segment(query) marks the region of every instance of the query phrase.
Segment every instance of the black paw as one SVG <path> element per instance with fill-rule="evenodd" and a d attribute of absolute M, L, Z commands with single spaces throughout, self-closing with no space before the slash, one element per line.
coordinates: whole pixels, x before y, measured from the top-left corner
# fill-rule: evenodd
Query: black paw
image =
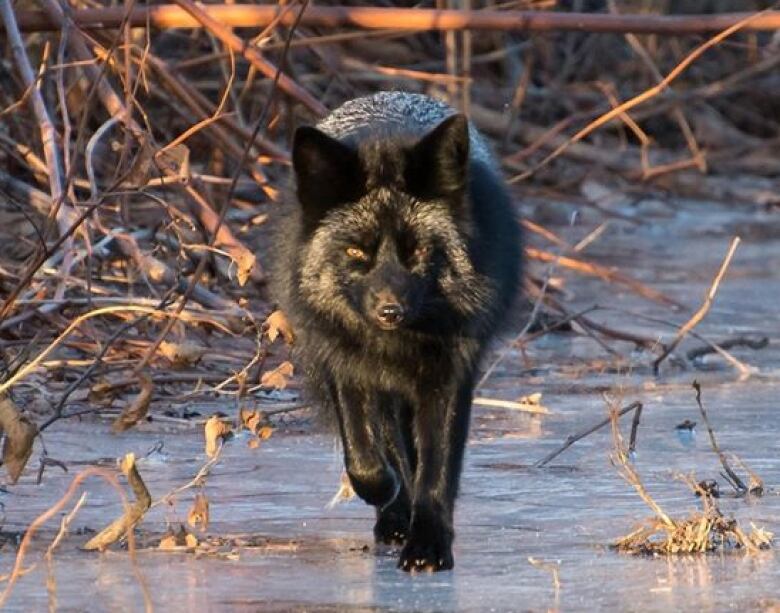
<path fill-rule="evenodd" d="M 436 532 L 427 534 L 416 534 L 411 536 L 401 552 L 398 567 L 407 572 L 433 572 L 452 569 L 454 565 L 451 543 L 451 538 Z"/>
<path fill-rule="evenodd" d="M 390 511 L 379 511 L 376 523 L 374 527 L 374 535 L 377 543 L 381 543 L 386 545 L 399 546 L 403 545 L 408 536 L 409 530 L 409 515 L 402 512 Z"/>

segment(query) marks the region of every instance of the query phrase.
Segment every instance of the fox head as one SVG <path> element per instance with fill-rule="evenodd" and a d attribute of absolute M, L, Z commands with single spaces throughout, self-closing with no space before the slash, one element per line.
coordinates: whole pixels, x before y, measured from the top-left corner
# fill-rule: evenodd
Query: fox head
<path fill-rule="evenodd" d="M 447 317 L 471 314 L 480 305 L 485 289 L 474 269 L 468 249 L 469 222 L 468 191 L 469 169 L 469 126 L 463 115 L 453 115 L 421 137 L 375 135 L 352 142 L 339 141 L 310 126 L 297 129 L 292 154 L 304 247 L 300 255 L 300 294 L 308 304 L 325 316 L 352 327 L 367 325 L 379 330 L 413 329 L 425 322 L 426 331 L 436 324 L 446 325 Z"/>

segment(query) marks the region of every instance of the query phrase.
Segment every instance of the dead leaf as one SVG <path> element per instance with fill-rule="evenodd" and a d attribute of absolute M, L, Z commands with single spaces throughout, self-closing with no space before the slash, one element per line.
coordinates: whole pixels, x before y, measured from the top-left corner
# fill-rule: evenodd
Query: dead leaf
<path fill-rule="evenodd" d="M 255 449 L 259 447 L 260 441 L 268 438 L 272 435 L 273 429 L 268 426 L 260 426 L 265 422 L 266 418 L 265 414 L 261 411 L 245 409 L 241 409 L 240 414 L 242 425 L 252 432 L 257 437 L 249 439 L 248 444 L 249 448 Z"/>
<path fill-rule="evenodd" d="M 132 427 L 146 416 L 148 411 L 154 387 L 150 377 L 144 374 L 139 374 L 139 381 L 141 389 L 139 394 L 130 402 L 126 405 L 122 412 L 113 423 L 112 429 L 115 434 L 126 430 Z"/>
<path fill-rule="evenodd" d="M 207 420 L 204 428 L 206 443 L 205 449 L 206 453 L 209 457 L 214 457 L 219 449 L 218 441 L 225 438 L 231 432 L 231 428 L 229 424 L 220 420 L 217 416 L 213 416 Z"/>
<path fill-rule="evenodd" d="M 348 501 L 354 498 L 356 494 L 346 471 L 343 471 L 340 478 L 340 484 L 339 488 L 334 496 L 326 506 L 326 508 L 331 509 L 335 507 L 339 503 Z"/>
<path fill-rule="evenodd" d="M 287 345 L 292 345 L 294 341 L 294 332 L 290 323 L 283 311 L 279 310 L 274 310 L 264 322 L 265 332 L 272 343 L 281 335 Z"/>
<path fill-rule="evenodd" d="M 180 525 L 179 530 L 175 532 L 170 528 L 165 536 L 161 538 L 158 549 L 166 551 L 176 551 L 185 548 L 192 549 L 198 546 L 199 543 L 197 538 L 186 530 L 183 525 Z"/>
<path fill-rule="evenodd" d="M 115 390 L 114 385 L 110 382 L 100 382 L 92 386 L 89 391 L 88 397 L 88 401 L 95 404 L 111 404 L 115 395 Z"/>
<path fill-rule="evenodd" d="M 285 361 L 276 368 L 270 371 L 264 372 L 261 377 L 261 385 L 268 388 L 281 389 L 285 389 L 289 379 L 293 374 L 294 369 L 292 363 Z"/>
<path fill-rule="evenodd" d="M 12 400 L 4 396 L 0 401 L 0 429 L 4 432 L 6 437 L 2 452 L 3 460 L 10 483 L 13 484 L 17 482 L 32 452 L 33 445 L 37 432 L 37 426 L 21 413 Z"/>
<path fill-rule="evenodd" d="M 176 535 L 171 533 L 161 538 L 158 549 L 163 550 L 175 550 L 178 546 L 176 540 Z"/>
<path fill-rule="evenodd" d="M 250 250 L 243 248 L 232 255 L 237 267 L 237 279 L 240 286 L 244 286 L 251 276 L 256 264 L 256 257 Z"/>
<path fill-rule="evenodd" d="M 209 503 L 206 495 L 199 491 L 196 495 L 192 506 L 188 514 L 187 523 L 194 528 L 198 528 L 204 531 L 207 530 L 209 522 Z"/>
<path fill-rule="evenodd" d="M 155 160 L 177 174 L 182 183 L 189 181 L 190 177 L 190 150 L 185 144 L 178 144 L 171 147 L 160 150 L 155 154 Z"/>
<path fill-rule="evenodd" d="M 136 262 L 143 273 L 151 281 L 160 283 L 165 281 L 169 276 L 170 271 L 166 264 L 153 256 L 146 254 L 139 253 Z"/>
<path fill-rule="evenodd" d="M 163 341 L 160 345 L 158 351 L 171 362 L 175 368 L 189 367 L 198 363 L 206 352 L 207 348 L 195 342 L 190 341 L 186 341 L 182 343 Z"/>
<path fill-rule="evenodd" d="M 541 405 L 542 392 L 537 392 L 518 398 L 517 402 L 522 404 L 535 405 Z"/>
<path fill-rule="evenodd" d="M 241 409 L 240 414 L 242 425 L 254 433 L 257 433 L 261 422 L 265 419 L 265 415 L 261 411 L 245 409 Z"/>

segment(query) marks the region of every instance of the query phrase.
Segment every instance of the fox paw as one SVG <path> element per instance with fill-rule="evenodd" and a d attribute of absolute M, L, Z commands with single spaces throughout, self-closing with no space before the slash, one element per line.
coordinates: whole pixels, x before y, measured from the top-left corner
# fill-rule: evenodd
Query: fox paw
<path fill-rule="evenodd" d="M 393 512 L 380 514 L 374 527 L 374 534 L 376 542 L 388 545 L 398 546 L 403 545 L 407 538 L 409 530 L 409 519 Z"/>
<path fill-rule="evenodd" d="M 454 565 L 451 545 L 441 539 L 437 539 L 432 535 L 424 537 L 418 536 L 410 538 L 402 550 L 397 567 L 407 572 L 433 572 L 452 569 Z"/>

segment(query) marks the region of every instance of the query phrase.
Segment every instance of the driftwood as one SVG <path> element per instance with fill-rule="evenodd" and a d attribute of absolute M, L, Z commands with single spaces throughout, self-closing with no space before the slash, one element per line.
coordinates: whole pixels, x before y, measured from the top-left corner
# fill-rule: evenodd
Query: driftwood
<path fill-rule="evenodd" d="M 383 29 L 394 28 L 411 31 L 459 31 L 463 30 L 604 32 L 675 35 L 710 33 L 728 28 L 748 17 L 750 13 L 736 13 L 713 15 L 666 16 L 639 14 L 629 15 L 530 11 L 452 10 L 350 7 L 309 7 L 300 23 L 305 26 L 342 27 L 349 26 L 364 29 Z M 226 27 L 265 27 L 278 19 L 278 6 L 236 5 L 207 5 L 199 9 Z M 171 4 L 148 7 L 136 7 L 130 12 L 129 24 L 139 27 L 150 25 L 160 28 L 196 28 L 208 27 L 188 10 Z M 72 14 L 77 25 L 92 29 L 115 28 L 122 22 L 124 7 L 119 7 L 75 10 Z M 18 19 L 22 31 L 45 31 L 59 28 L 44 14 L 37 11 L 19 11 Z M 780 11 L 764 11 L 744 29 L 753 31 L 780 30 Z M 279 20 L 282 25 L 290 25 L 295 19 L 294 14 L 287 13 Z"/>

